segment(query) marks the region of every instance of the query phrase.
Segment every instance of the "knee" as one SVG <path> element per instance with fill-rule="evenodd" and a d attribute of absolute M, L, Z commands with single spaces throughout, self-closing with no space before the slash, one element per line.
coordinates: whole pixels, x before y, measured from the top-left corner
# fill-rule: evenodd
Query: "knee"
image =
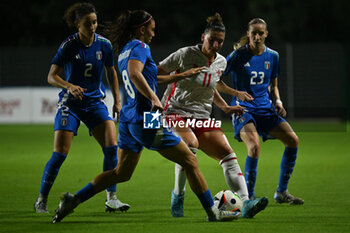
<path fill-rule="evenodd" d="M 197 139 L 192 139 L 190 140 L 186 140 L 185 142 L 188 147 L 193 148 L 197 148 L 198 150 L 199 144 Z"/>
<path fill-rule="evenodd" d="M 55 145 L 54 147 L 54 151 L 58 153 L 61 153 L 67 155 L 69 151 L 70 147 L 71 146 L 66 145 L 62 144 L 64 145 Z"/>
<path fill-rule="evenodd" d="M 248 147 L 248 152 L 249 156 L 253 157 L 254 158 L 258 158 L 260 153 L 260 144 L 258 142 L 255 142 L 251 143 Z"/>
<path fill-rule="evenodd" d="M 114 176 L 118 182 L 118 183 L 125 182 L 129 181 L 131 179 L 132 175 L 132 173 L 128 172 L 124 172 L 119 169 L 117 168 L 119 167 L 117 167 L 113 169 L 113 172 Z"/>
<path fill-rule="evenodd" d="M 294 148 L 298 147 L 299 141 L 299 140 L 298 136 L 294 133 L 292 136 L 291 135 L 287 141 L 286 146 L 289 147 Z"/>

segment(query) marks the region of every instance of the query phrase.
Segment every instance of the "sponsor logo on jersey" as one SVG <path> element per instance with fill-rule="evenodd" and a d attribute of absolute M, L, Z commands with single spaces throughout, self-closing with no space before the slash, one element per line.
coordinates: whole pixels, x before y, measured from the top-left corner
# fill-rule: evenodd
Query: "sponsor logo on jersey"
<path fill-rule="evenodd" d="M 98 51 L 97 50 L 96 55 L 97 60 L 101 60 L 102 58 L 102 51 Z"/>
<path fill-rule="evenodd" d="M 144 112 L 143 127 L 145 129 L 160 129 L 161 125 L 161 114 L 158 110 L 155 112 Z"/>
<path fill-rule="evenodd" d="M 270 68 L 270 62 L 269 61 L 265 61 L 265 65 L 264 65 L 266 70 L 269 70 Z"/>

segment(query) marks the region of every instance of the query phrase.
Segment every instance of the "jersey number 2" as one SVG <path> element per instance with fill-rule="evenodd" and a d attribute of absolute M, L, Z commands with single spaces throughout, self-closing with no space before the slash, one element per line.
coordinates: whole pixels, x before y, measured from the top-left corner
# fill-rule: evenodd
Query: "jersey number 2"
<path fill-rule="evenodd" d="M 252 76 L 250 80 L 250 85 L 258 85 L 263 84 L 264 80 L 264 77 L 265 73 L 260 71 L 260 72 L 253 71 L 251 72 Z M 260 81 L 257 81 L 258 78 L 260 78 Z"/>
<path fill-rule="evenodd" d="M 122 77 L 124 84 L 125 89 L 128 95 L 133 99 L 135 98 L 135 91 L 134 91 L 129 78 L 126 70 L 123 70 L 122 73 Z"/>
<path fill-rule="evenodd" d="M 85 69 L 84 76 L 87 77 L 91 77 L 92 75 L 90 72 L 93 66 L 91 63 L 87 63 L 85 67 L 87 67 Z"/>

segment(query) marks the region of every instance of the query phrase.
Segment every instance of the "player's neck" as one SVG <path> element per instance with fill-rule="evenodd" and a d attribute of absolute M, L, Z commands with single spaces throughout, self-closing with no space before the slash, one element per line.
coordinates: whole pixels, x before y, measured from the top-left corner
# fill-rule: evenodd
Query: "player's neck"
<path fill-rule="evenodd" d="M 92 44 L 94 40 L 94 34 L 91 36 L 86 36 L 83 34 L 79 32 L 79 38 L 82 44 L 88 47 L 88 46 L 92 45 Z"/>
<path fill-rule="evenodd" d="M 249 47 L 251 51 L 254 55 L 261 55 L 265 50 L 265 45 L 259 46 L 258 47 L 250 44 Z"/>

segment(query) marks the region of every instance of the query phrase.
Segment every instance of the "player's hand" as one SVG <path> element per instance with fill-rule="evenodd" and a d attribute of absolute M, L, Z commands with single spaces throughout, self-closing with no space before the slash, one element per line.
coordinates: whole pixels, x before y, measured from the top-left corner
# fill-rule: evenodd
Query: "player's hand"
<path fill-rule="evenodd" d="M 282 104 L 278 103 L 276 103 L 275 108 L 275 110 L 280 116 L 285 117 L 286 117 L 287 113 Z"/>
<path fill-rule="evenodd" d="M 229 106 L 225 107 L 224 112 L 227 114 L 235 114 L 239 116 L 243 115 L 244 111 L 245 108 L 241 106 L 237 105 L 233 106 Z"/>
<path fill-rule="evenodd" d="M 85 91 L 87 91 L 87 89 L 86 89 L 76 85 L 71 84 L 68 88 L 70 94 L 72 94 L 75 99 L 83 100 L 82 99 Z"/>
<path fill-rule="evenodd" d="M 182 76 L 185 77 L 189 77 L 191 76 L 196 77 L 195 75 L 200 73 L 204 70 L 208 68 L 204 66 L 203 66 L 201 67 L 192 68 L 182 73 Z"/>
<path fill-rule="evenodd" d="M 237 97 L 242 101 L 251 101 L 255 99 L 248 93 L 243 91 L 237 91 L 238 93 L 237 92 Z"/>
<path fill-rule="evenodd" d="M 155 100 L 151 100 L 152 104 L 152 107 L 150 111 L 155 111 L 159 110 L 157 111 L 161 112 L 163 111 L 163 107 L 161 103 L 158 98 L 153 99 Z"/>
<path fill-rule="evenodd" d="M 121 105 L 120 102 L 118 103 L 114 103 L 113 108 L 113 119 L 116 119 L 117 122 L 119 122 L 119 118 L 121 109 Z"/>

